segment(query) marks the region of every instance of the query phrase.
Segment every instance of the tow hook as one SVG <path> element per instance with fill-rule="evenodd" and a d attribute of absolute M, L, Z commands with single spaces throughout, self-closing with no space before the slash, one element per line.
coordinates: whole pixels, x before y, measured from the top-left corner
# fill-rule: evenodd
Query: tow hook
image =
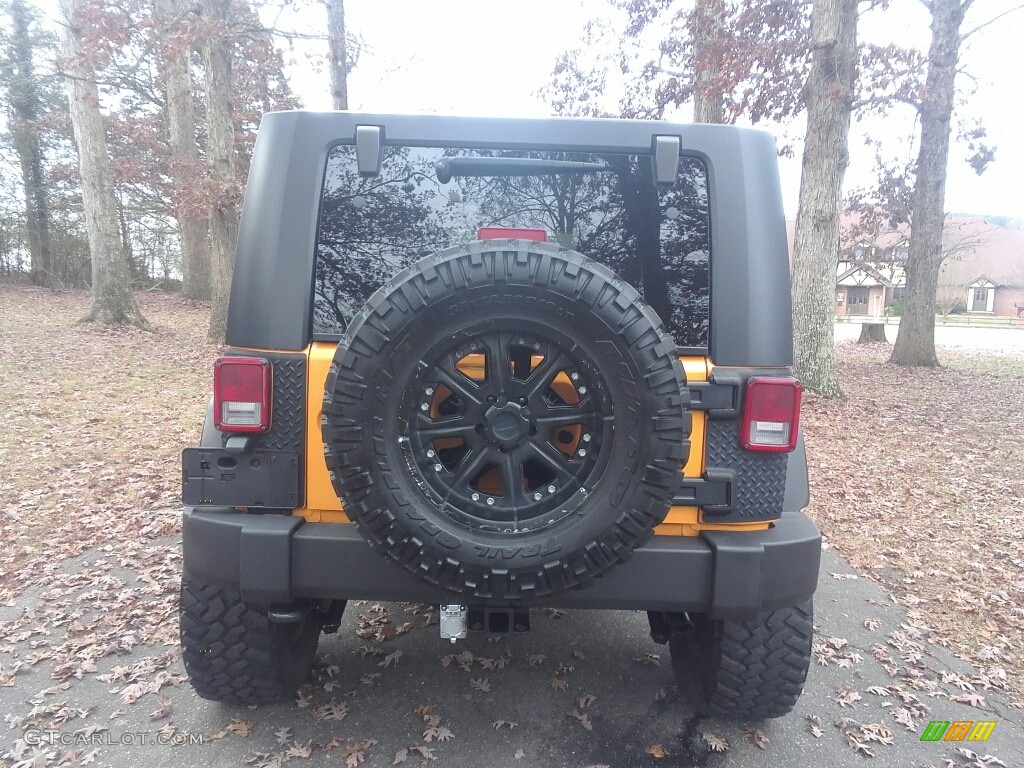
<path fill-rule="evenodd" d="M 439 625 L 441 638 L 450 640 L 453 644 L 459 639 L 465 639 L 467 635 L 467 619 L 468 609 L 466 605 L 452 604 L 440 605 L 440 616 Z"/>

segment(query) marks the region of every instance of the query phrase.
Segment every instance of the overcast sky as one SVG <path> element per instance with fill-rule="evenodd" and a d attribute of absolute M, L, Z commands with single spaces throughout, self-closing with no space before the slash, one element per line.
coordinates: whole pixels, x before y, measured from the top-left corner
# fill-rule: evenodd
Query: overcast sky
<path fill-rule="evenodd" d="M 349 81 L 350 108 L 368 111 L 425 112 L 496 116 L 546 116 L 550 112 L 536 93 L 547 82 L 558 54 L 579 45 L 583 27 L 589 18 L 609 12 L 607 0 L 345 0 L 348 30 L 362 36 L 367 47 Z M 1021 85 L 1021 48 L 1024 42 L 1024 11 L 1010 14 L 970 38 L 964 50 L 958 88 L 971 99 L 963 113 L 980 117 L 996 150 L 996 160 L 980 178 L 965 164 L 966 149 L 953 142 L 946 193 L 946 211 L 1024 217 L 1024 141 L 1024 89 Z M 855 122 L 851 139 L 851 166 L 846 178 L 846 188 L 871 184 L 875 151 L 864 146 L 864 136 L 882 138 L 893 150 L 908 146 L 915 129 L 913 112 L 908 107 L 886 119 Z M 892 0 L 888 10 L 867 14 L 861 22 L 860 39 L 927 46 L 929 17 L 919 0 Z M 324 66 L 325 42 L 309 41 L 285 50 L 292 85 L 308 109 L 330 109 L 328 75 Z M 801 166 L 797 157 L 780 161 L 787 216 L 795 217 Z M 1018 0 L 976 0 L 964 26 L 968 30 L 1020 4 Z M 326 14 L 314 4 L 297 23 L 300 32 L 322 34 L 326 26 Z M 758 126 L 782 136 L 803 136 L 804 120 L 790 126 Z M 59 16 L 55 0 L 36 0 L 52 20 Z M 687 122 L 693 113 L 686 107 L 673 117 Z M 295 24 L 295 17 L 277 21 Z"/>
<path fill-rule="evenodd" d="M 350 80 L 350 108 L 369 111 L 428 112 L 504 116 L 545 116 L 550 112 L 536 94 L 547 81 L 558 54 L 577 45 L 586 19 L 607 9 L 605 0 L 520 0 L 500 3 L 480 0 L 346 0 L 346 21 L 350 30 L 363 36 L 368 46 Z M 971 38 L 963 56 L 963 74 L 957 80 L 962 90 L 975 89 L 968 111 L 980 117 L 997 149 L 996 160 L 980 178 L 966 165 L 963 147 L 952 146 L 946 210 L 1024 217 L 1024 145 L 1019 138 L 1024 126 L 1024 91 L 1020 84 L 1020 48 L 1024 39 L 1024 11 L 1005 18 Z M 861 24 L 861 39 L 927 44 L 929 17 L 918 0 L 894 0 L 889 10 L 871 13 Z M 914 131 L 913 113 L 908 108 L 883 121 L 855 123 L 851 141 L 851 168 L 847 175 L 847 187 L 870 183 L 875 154 L 862 143 L 865 135 L 882 137 L 893 145 L 907 141 Z M 298 50 L 298 65 L 290 68 L 294 87 L 309 108 L 330 108 L 326 70 L 315 71 Z M 780 162 L 788 217 L 795 216 L 800 170 L 798 158 Z M 967 29 L 1018 4 L 1016 0 L 977 0 L 965 25 Z M 804 120 L 797 125 L 784 127 L 763 125 L 763 129 L 803 136 Z M 678 119 L 690 120 L 691 111 L 683 109 Z"/>

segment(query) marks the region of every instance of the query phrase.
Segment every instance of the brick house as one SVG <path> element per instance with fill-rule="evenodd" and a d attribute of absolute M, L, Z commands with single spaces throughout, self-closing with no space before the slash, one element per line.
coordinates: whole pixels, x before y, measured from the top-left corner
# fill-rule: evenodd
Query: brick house
<path fill-rule="evenodd" d="M 943 247 L 948 254 L 940 271 L 938 299 L 939 312 L 947 312 L 955 306 L 969 314 L 1016 317 L 1024 317 L 1024 233 L 999 226 L 979 217 L 965 216 L 948 216 L 944 228 Z M 855 234 L 858 217 L 853 212 L 843 214 L 836 279 L 836 315 L 882 317 L 887 306 L 904 298 L 906 283 L 905 266 L 908 254 L 908 227 L 867 237 L 863 232 Z M 795 221 L 788 224 L 791 257 L 795 231 Z"/>

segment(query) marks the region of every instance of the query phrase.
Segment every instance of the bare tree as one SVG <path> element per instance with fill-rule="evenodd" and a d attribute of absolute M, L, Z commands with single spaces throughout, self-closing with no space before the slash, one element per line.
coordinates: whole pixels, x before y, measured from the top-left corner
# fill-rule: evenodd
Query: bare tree
<path fill-rule="evenodd" d="M 230 0 L 203 0 L 202 7 L 207 29 L 204 56 L 207 111 L 207 158 L 215 199 L 210 201 L 211 287 L 211 315 L 208 338 L 215 341 L 222 341 L 226 332 L 227 309 L 237 236 L 239 200 L 238 183 L 235 174 L 235 139 L 232 118 L 232 88 L 231 47 L 229 23 Z"/>
<path fill-rule="evenodd" d="M 924 91 L 917 107 L 921 125 L 921 133 L 912 206 L 913 224 L 910 237 L 907 270 L 907 287 L 902 318 L 890 362 L 915 366 L 938 366 L 934 334 L 938 277 L 943 255 L 942 240 L 947 168 L 957 69 L 962 36 L 960 31 L 965 14 L 974 0 L 927 0 L 925 4 L 932 16 L 927 76 Z"/>
<path fill-rule="evenodd" d="M 332 107 L 336 110 L 348 110 L 348 95 L 347 76 L 349 67 L 344 14 L 344 0 L 325 0 L 328 19 L 329 52 L 330 64 Z"/>
<path fill-rule="evenodd" d="M 82 46 L 79 14 L 83 4 L 82 0 L 59 0 L 64 20 L 62 31 L 65 74 L 68 86 L 69 108 L 78 151 L 83 205 L 86 220 L 92 269 L 92 306 L 83 321 L 132 324 L 141 327 L 148 327 L 136 304 L 131 288 L 131 270 L 120 232 L 117 207 L 103 117 L 93 69 Z"/>
<path fill-rule="evenodd" d="M 693 93 L 695 122 L 720 124 L 725 122 L 724 95 L 719 81 L 721 76 L 719 62 L 724 44 L 722 38 L 724 9 L 721 0 L 697 0 L 692 18 L 694 56 L 693 61 L 695 68 Z"/>
<path fill-rule="evenodd" d="M 47 285 L 51 271 L 48 200 L 44 174 L 43 157 L 37 121 L 40 117 L 40 85 L 34 70 L 33 51 L 33 36 L 30 30 L 32 20 L 23 0 L 11 0 L 8 9 L 12 22 L 13 34 L 9 41 L 8 60 L 5 64 L 11 69 L 7 75 L 9 100 L 11 111 L 11 128 L 15 147 L 20 163 L 25 202 L 26 229 L 30 258 L 30 277 L 33 284 Z"/>
<path fill-rule="evenodd" d="M 804 91 L 808 120 L 804 149 L 794 252 L 793 283 L 795 373 L 807 387 L 829 396 L 841 395 L 835 362 L 833 318 L 843 179 L 848 163 L 848 140 L 857 66 L 857 0 L 815 0 L 811 17 L 812 55 L 811 69 Z"/>
<path fill-rule="evenodd" d="M 210 253 L 208 240 L 209 218 L 191 207 L 182 205 L 181 200 L 196 183 L 196 178 L 202 171 L 196 139 L 196 122 L 193 102 L 189 39 L 187 35 L 173 33 L 181 22 L 174 17 L 181 5 L 173 0 L 157 0 L 155 9 L 158 22 L 166 28 L 161 59 L 164 66 L 165 116 L 171 156 L 170 168 L 176 200 L 175 213 L 181 239 L 182 265 L 182 294 L 188 298 L 208 300 L 210 296 Z"/>

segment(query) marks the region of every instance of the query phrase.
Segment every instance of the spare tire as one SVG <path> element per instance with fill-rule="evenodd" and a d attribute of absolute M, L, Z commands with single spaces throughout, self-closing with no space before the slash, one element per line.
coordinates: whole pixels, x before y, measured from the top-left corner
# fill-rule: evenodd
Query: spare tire
<path fill-rule="evenodd" d="M 347 514 L 371 546 L 423 580 L 479 601 L 514 603 L 592 583 L 594 578 L 628 559 L 662 521 L 679 486 L 689 450 L 689 397 L 675 345 L 637 291 L 603 266 L 577 253 L 546 244 L 517 240 L 491 240 L 456 246 L 415 263 L 378 290 L 354 317 L 338 347 L 326 385 L 322 422 L 327 467 Z"/>

